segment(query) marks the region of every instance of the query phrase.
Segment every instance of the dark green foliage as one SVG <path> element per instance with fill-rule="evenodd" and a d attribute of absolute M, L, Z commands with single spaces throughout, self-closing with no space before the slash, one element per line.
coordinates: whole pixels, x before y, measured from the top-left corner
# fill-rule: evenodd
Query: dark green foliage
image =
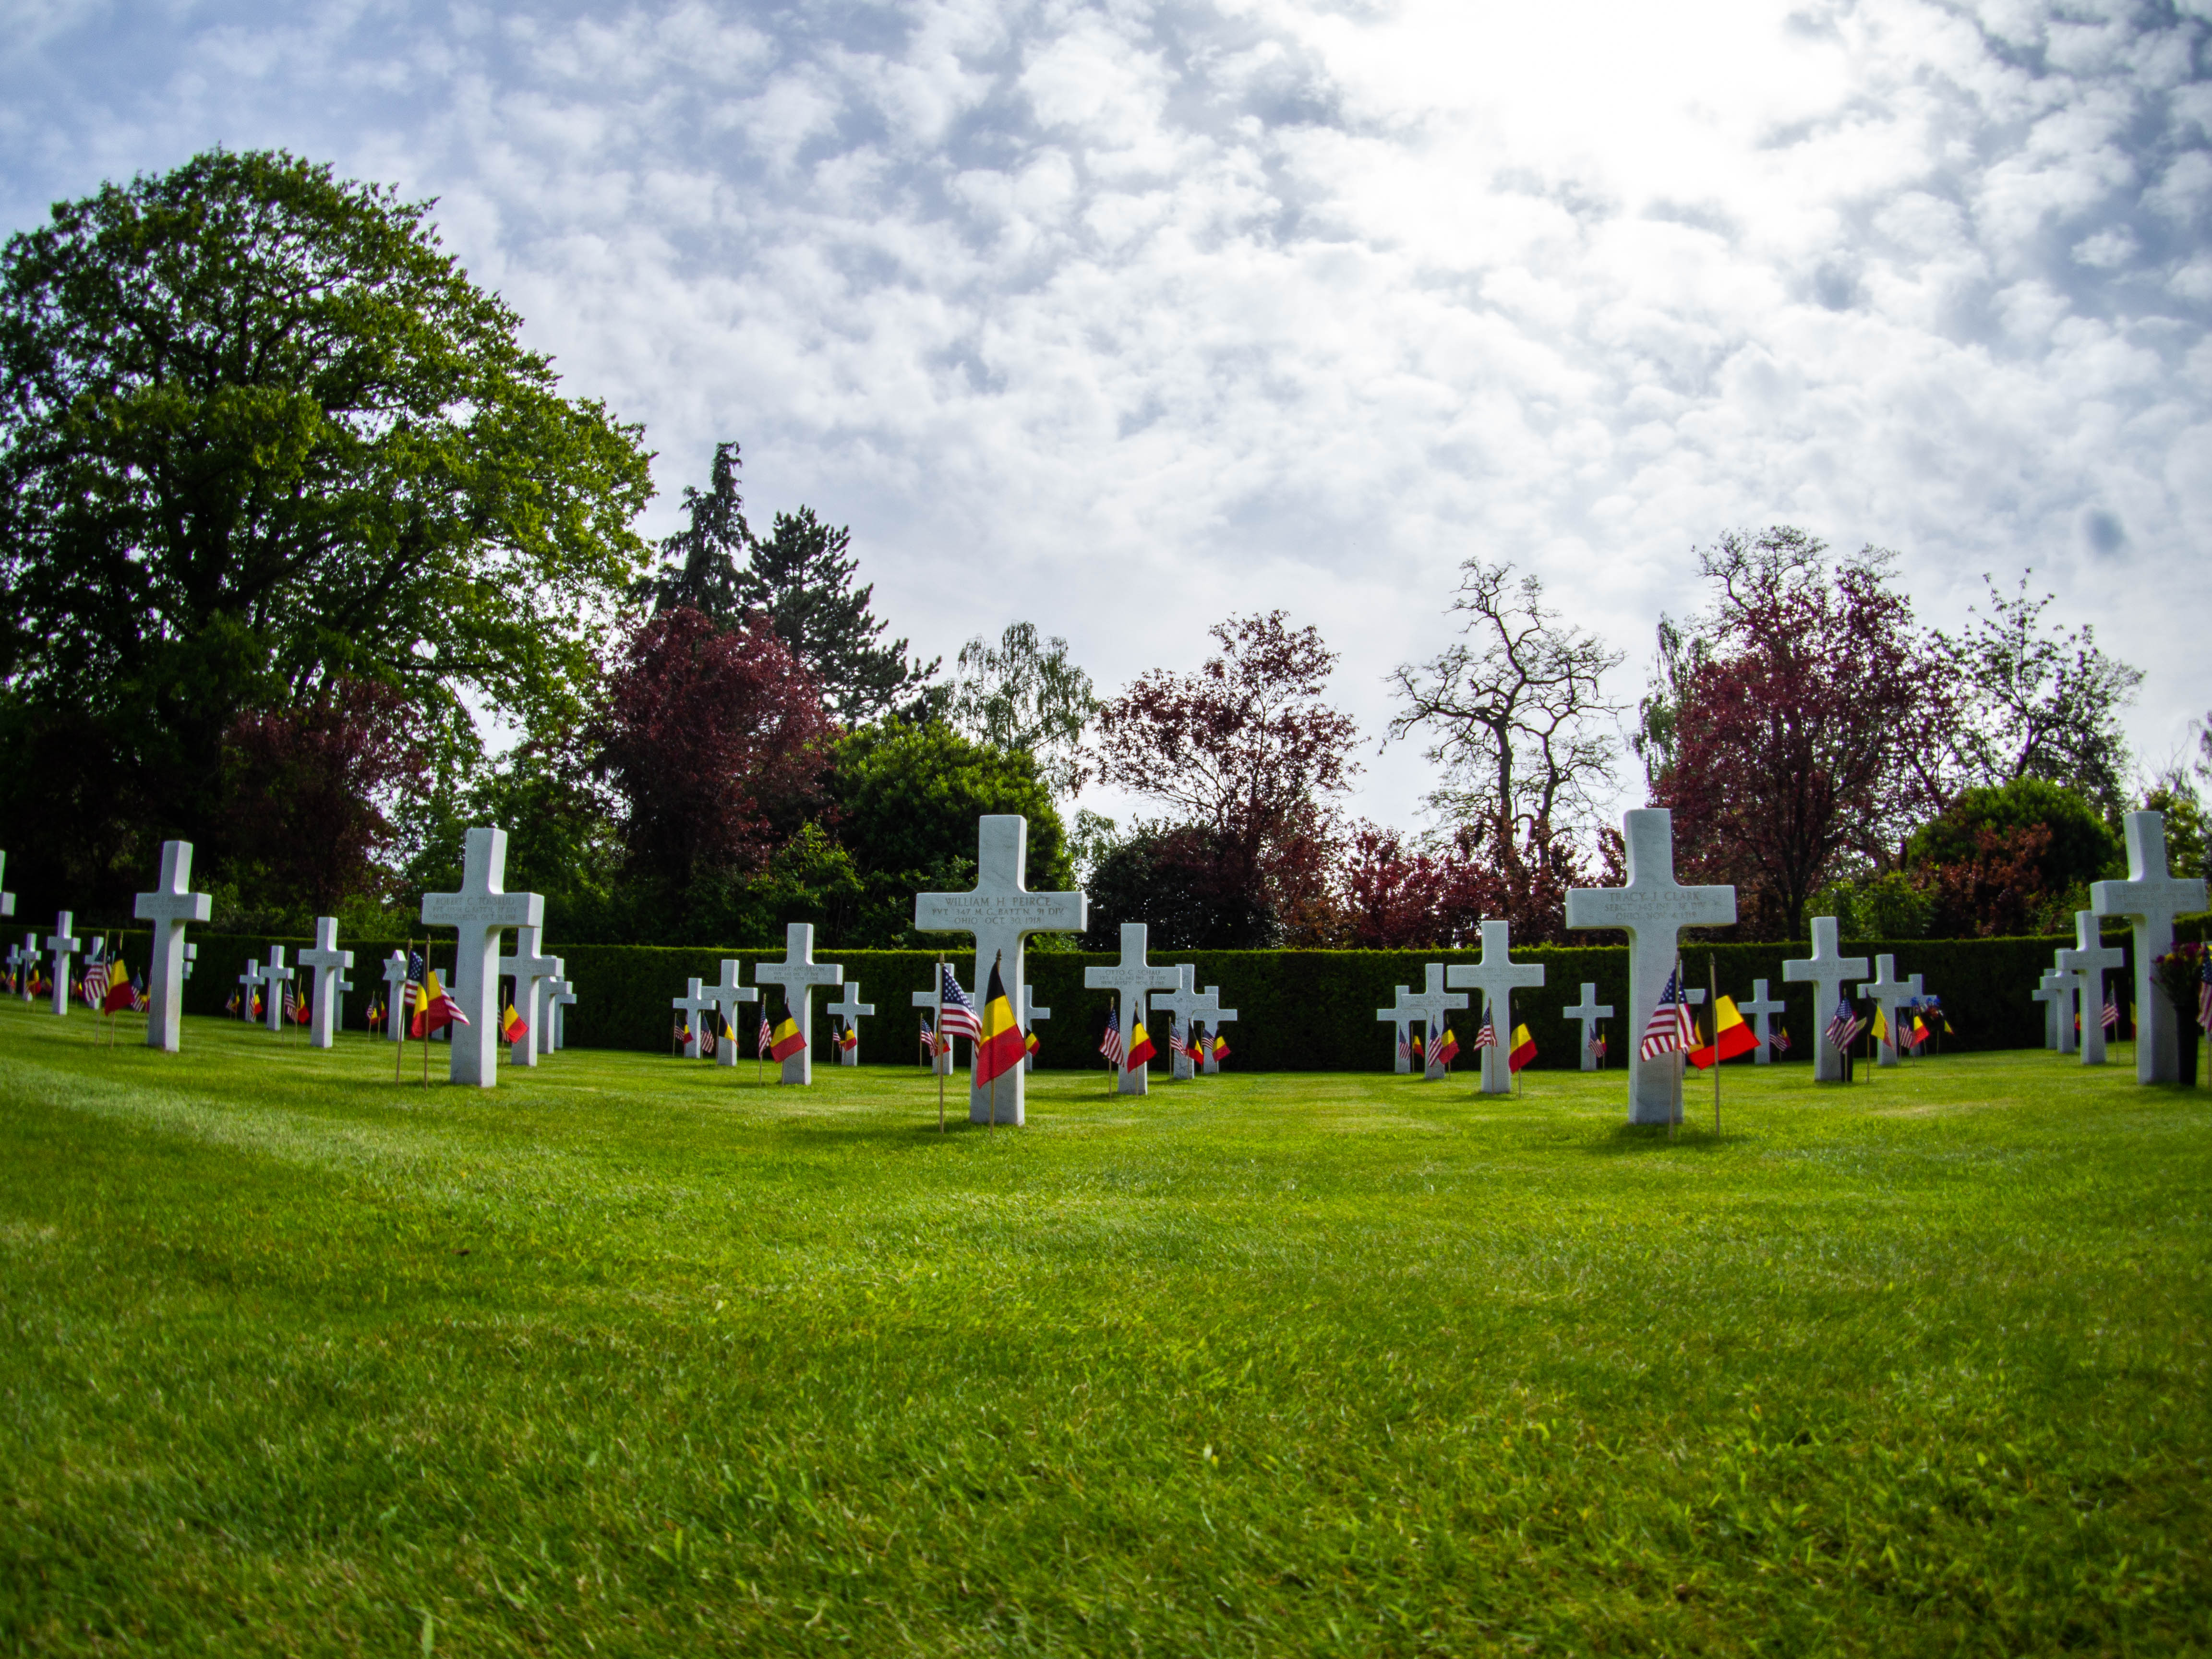
<path fill-rule="evenodd" d="M 641 547 L 629 527 L 651 491 L 639 435 L 592 401 L 562 398 L 550 360 L 520 345 L 520 319 L 439 247 L 428 209 L 282 153 L 219 151 L 54 208 L 51 223 L 9 238 L 0 261 L 0 667 L 11 688 L 0 724 L 0 789 L 24 811 L 10 850 L 39 842 L 33 902 L 112 902 L 164 836 L 180 834 L 199 845 L 203 879 L 217 872 L 227 736 L 241 714 L 291 709 L 344 676 L 398 687 L 424 724 L 465 730 L 460 692 L 515 715 L 569 704 L 587 672 L 592 623 L 634 577 Z"/>
<path fill-rule="evenodd" d="M 2039 778 L 2027 776 L 1999 787 L 1966 789 L 1942 816 L 1916 830 L 1908 843 L 1908 859 L 1914 866 L 1942 866 L 1970 863 L 1978 855 L 1980 831 L 2001 836 L 2039 827 L 2049 830 L 2049 845 L 2034 859 L 2046 891 L 2063 892 L 2088 881 L 2125 873 L 2118 839 L 2094 805 L 2076 790 Z"/>
<path fill-rule="evenodd" d="M 849 556 L 850 530 L 827 525 L 804 505 L 794 514 L 775 514 L 769 538 L 753 542 L 749 564 L 738 579 L 739 605 L 767 612 L 778 635 L 821 684 L 826 705 L 842 723 L 854 726 L 896 715 L 911 717 L 921 710 L 921 693 L 942 659 L 925 664 L 905 657 L 906 639 L 878 643 L 889 624 L 872 612 L 872 586 L 854 586 L 858 562 Z"/>
<path fill-rule="evenodd" d="M 738 444 L 727 441 L 717 444 L 711 465 L 709 488 L 704 492 L 687 484 L 682 499 L 687 526 L 663 540 L 659 548 L 665 563 L 635 586 L 632 596 L 659 611 L 685 606 L 726 623 L 737 620 L 746 608 L 740 580 L 750 536 L 738 489 Z"/>
<path fill-rule="evenodd" d="M 988 748 L 936 723 L 915 726 L 892 722 L 856 730 L 836 744 L 833 756 L 836 837 L 864 876 L 866 889 L 848 937 L 858 945 L 888 945 L 908 941 L 916 892 L 964 890 L 974 883 L 978 817 L 987 814 L 1020 814 L 1029 820 L 1029 885 L 1036 890 L 1067 890 L 1074 883 L 1061 820 L 1029 753 Z"/>
<path fill-rule="evenodd" d="M 1091 951 L 1118 950 L 1119 927 L 1124 921 L 1146 923 L 1155 950 L 1233 948 L 1255 939 L 1271 943 L 1282 938 L 1280 925 L 1267 905 L 1265 891 L 1220 881 L 1222 838 L 1201 825 L 1142 822 L 1097 858 L 1088 884 L 1091 926 L 1082 942 Z"/>

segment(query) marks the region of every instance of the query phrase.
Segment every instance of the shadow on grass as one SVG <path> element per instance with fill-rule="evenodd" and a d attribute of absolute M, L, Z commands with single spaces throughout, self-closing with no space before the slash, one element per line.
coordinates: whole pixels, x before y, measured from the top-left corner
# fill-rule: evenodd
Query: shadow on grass
<path fill-rule="evenodd" d="M 1751 1138 L 1744 1133 L 1725 1131 L 1718 1133 L 1686 1122 L 1670 1137 L 1668 1126 L 1625 1123 L 1615 1126 L 1610 1132 L 1582 1142 L 1583 1151 L 1592 1156 L 1610 1157 L 1717 1151 Z"/>

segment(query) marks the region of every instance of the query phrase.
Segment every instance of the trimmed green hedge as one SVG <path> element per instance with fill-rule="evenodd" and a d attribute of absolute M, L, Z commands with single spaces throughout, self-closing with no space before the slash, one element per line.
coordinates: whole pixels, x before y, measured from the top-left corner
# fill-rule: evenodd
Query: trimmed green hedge
<path fill-rule="evenodd" d="M 1235 1068 L 1256 1071 L 1376 1070 L 1392 1065 L 1394 1034 L 1375 1012 L 1393 1004 L 1396 985 L 1421 986 L 1425 962 L 1473 963 L 1478 951 L 1158 951 L 1157 961 L 1194 963 L 1200 987 L 1215 983 L 1239 1019 L 1225 1027 Z M 1951 1051 L 2031 1048 L 2042 1043 L 2042 1006 L 2029 995 L 2063 938 L 1849 943 L 1853 955 L 1893 954 L 1900 974 L 1920 973 L 1954 1027 L 1942 1046 Z M 781 960 L 782 951 L 575 945 L 561 951 L 580 999 L 568 1012 L 567 1034 L 573 1046 L 661 1052 L 669 1048 L 672 1000 L 692 975 L 714 983 L 724 956 L 736 957 L 749 983 L 760 960 Z M 1547 967 L 1546 987 L 1516 996 L 1513 1012 L 1537 1041 L 1539 1068 L 1576 1066 L 1577 1027 L 1561 1016 L 1587 980 L 1617 1012 L 1606 1028 L 1616 1066 L 1641 1018 L 1626 1006 L 1627 948 L 1611 945 L 1517 949 L 1514 957 Z M 861 1060 L 872 1064 L 919 1064 L 918 1021 L 909 994 L 932 988 L 934 953 L 898 951 L 827 951 L 878 1012 L 861 1023 Z M 1103 1066 L 1095 1049 L 1109 996 L 1083 988 L 1083 968 L 1116 961 L 1112 954 L 1032 951 L 1026 958 L 1036 1000 L 1053 1015 L 1038 1024 L 1041 1065 L 1060 1069 Z M 1723 993 L 1743 1000 L 1758 976 L 1789 1004 L 1780 1019 L 1793 1038 L 1792 1060 L 1809 1057 L 1814 1029 L 1831 1011 L 1814 1009 L 1812 987 L 1782 983 L 1782 961 L 1807 954 L 1807 945 L 1691 944 L 1683 954 L 1692 985 L 1705 986 L 1715 962 Z M 271 944 L 285 945 L 290 960 L 309 940 L 194 932 L 202 961 L 186 990 L 186 1012 L 218 1014 L 249 959 L 264 961 Z M 357 956 L 345 1023 L 356 1030 L 394 942 L 343 941 Z M 820 1013 L 834 991 L 815 1000 L 817 1061 L 828 1060 L 831 1022 Z M 127 960 L 143 969 L 149 941 L 143 931 L 125 935 Z M 2179 938 L 2203 939 L 2210 917 L 2192 917 L 2177 928 Z M 432 964 L 449 972 L 453 947 L 449 938 L 433 948 Z M 2114 927 L 2105 942 L 2128 950 L 2130 934 Z M 1456 1025 L 1463 1044 L 1474 1028 Z M 2124 1004 L 2132 978 L 2120 979 Z M 951 958 L 964 974 L 969 959 Z"/>

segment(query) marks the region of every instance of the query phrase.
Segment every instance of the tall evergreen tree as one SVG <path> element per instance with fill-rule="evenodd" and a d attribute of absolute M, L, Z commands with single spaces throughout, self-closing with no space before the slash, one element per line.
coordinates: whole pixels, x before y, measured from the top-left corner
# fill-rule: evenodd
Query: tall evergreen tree
<path fill-rule="evenodd" d="M 688 524 L 659 544 L 663 563 L 633 588 L 634 598 L 651 603 L 655 613 L 687 606 L 726 624 L 736 621 L 745 607 L 741 588 L 743 562 L 751 539 L 736 482 L 740 459 L 738 443 L 731 440 L 716 445 L 707 491 L 686 486 L 682 501 Z"/>
<path fill-rule="evenodd" d="M 878 644 L 889 624 L 872 613 L 872 586 L 854 586 L 858 562 L 849 556 L 850 529 L 827 526 L 803 505 L 795 514 L 776 514 L 768 539 L 752 539 L 750 564 L 738 580 L 741 605 L 766 612 L 777 635 L 822 686 L 824 702 L 842 724 L 854 727 L 895 713 L 912 720 L 940 710 L 943 690 L 927 685 L 941 665 L 941 657 L 925 665 L 906 656 L 907 639 Z"/>

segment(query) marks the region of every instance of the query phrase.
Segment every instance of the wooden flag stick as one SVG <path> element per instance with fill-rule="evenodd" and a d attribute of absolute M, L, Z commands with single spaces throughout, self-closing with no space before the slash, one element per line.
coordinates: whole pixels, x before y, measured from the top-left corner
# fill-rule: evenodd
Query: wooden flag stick
<path fill-rule="evenodd" d="M 1721 1057 L 1718 1053 L 1718 1037 L 1719 1032 L 1717 955 L 1709 953 L 1710 1001 L 1713 1012 L 1714 1082 L 1715 1124 L 1717 1135 L 1721 1132 Z"/>
<path fill-rule="evenodd" d="M 1678 1127 L 1682 1116 L 1681 1102 L 1681 1071 L 1685 1062 L 1678 1050 L 1676 1058 L 1677 1073 L 1677 1085 L 1670 1115 L 1669 1127 L 1669 1141 L 1677 1139 Z M 1681 959 L 1678 951 L 1674 973 L 1675 994 L 1680 997 L 1686 989 L 1681 976 Z M 1678 1006 L 1678 1020 L 1680 1012 Z"/>
<path fill-rule="evenodd" d="M 405 1044 L 403 1036 L 402 1040 L 395 1040 L 395 1085 L 403 1080 L 404 1059 Z M 405 953 L 402 962 L 411 961 L 411 937 L 405 941 L 403 948 Z M 393 1015 L 389 1004 L 387 989 L 387 1029 Z M 402 983 L 404 997 L 406 977 L 404 972 Z M 407 1012 L 411 1015 L 411 1008 Z"/>

